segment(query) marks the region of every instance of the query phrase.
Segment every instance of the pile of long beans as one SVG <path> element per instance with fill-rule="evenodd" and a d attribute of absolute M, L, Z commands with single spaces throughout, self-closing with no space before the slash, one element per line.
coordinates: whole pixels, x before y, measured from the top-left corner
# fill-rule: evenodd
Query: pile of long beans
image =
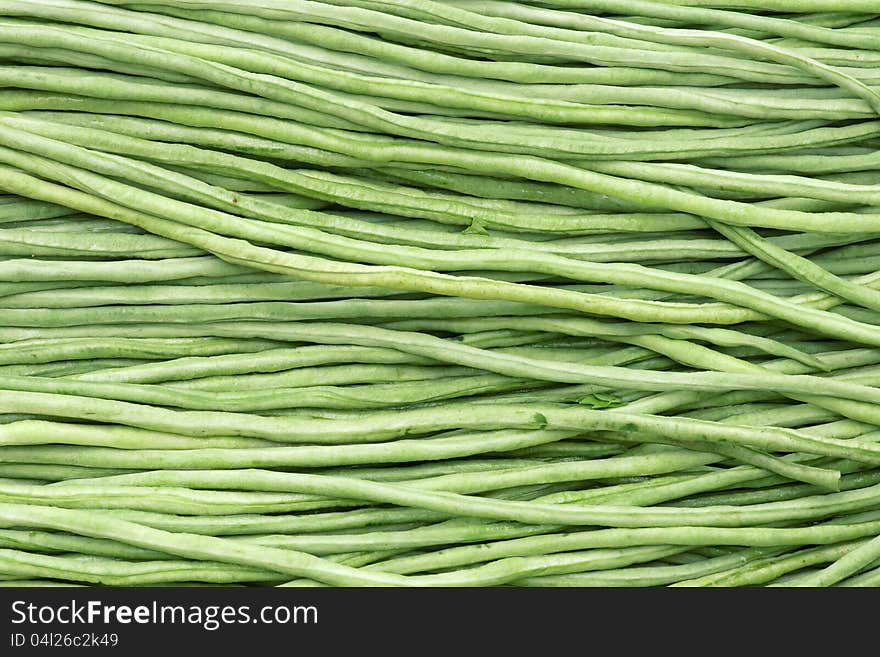
<path fill-rule="evenodd" d="M 0 0 L 0 585 L 501 586 L 880 586 L 880 16 L 877 0 L 236 0 Z"/>

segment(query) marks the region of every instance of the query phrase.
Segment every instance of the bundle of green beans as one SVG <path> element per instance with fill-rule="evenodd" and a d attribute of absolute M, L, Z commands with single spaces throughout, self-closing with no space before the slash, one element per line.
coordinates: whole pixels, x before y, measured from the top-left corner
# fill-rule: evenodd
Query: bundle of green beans
<path fill-rule="evenodd" d="M 502 586 L 880 586 L 880 16 L 876 0 L 520 0 L 0 0 L 0 585 Z"/>

